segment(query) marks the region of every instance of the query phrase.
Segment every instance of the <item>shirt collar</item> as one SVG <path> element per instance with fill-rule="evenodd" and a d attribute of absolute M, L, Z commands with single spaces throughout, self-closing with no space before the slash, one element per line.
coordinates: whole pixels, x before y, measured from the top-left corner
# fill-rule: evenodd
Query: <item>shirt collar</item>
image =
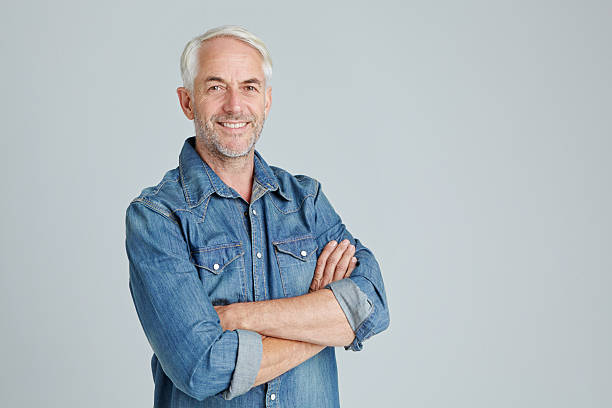
<path fill-rule="evenodd" d="M 198 205 L 214 192 L 223 197 L 230 198 L 236 198 L 240 196 L 235 190 L 225 184 L 203 159 L 199 155 L 195 149 L 195 137 L 191 137 L 186 139 L 179 157 L 179 169 L 181 181 L 187 203 L 190 207 L 194 207 Z M 269 191 L 277 191 L 284 198 L 291 201 L 287 194 L 281 189 L 276 176 L 272 170 L 261 156 L 255 149 L 254 160 L 254 178 L 263 188 Z"/>

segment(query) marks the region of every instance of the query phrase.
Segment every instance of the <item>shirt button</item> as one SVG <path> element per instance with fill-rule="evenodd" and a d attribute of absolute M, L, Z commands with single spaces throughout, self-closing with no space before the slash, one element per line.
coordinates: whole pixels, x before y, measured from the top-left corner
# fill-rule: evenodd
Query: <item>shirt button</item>
<path fill-rule="evenodd" d="M 245 218 L 247 215 L 248 217 L 248 213 L 246 210 L 244 213 Z"/>
<path fill-rule="evenodd" d="M 213 268 L 214 270 L 218 270 L 220 266 L 219 264 L 215 263 L 213 266 Z"/>
<path fill-rule="evenodd" d="M 300 252 L 301 256 L 305 257 L 307 254 L 308 253 L 304 250 L 303 250 Z"/>
<path fill-rule="evenodd" d="M 261 259 L 262 255 L 260 252 L 257 252 L 256 257 L 257 255 L 257 258 Z"/>
<path fill-rule="evenodd" d="M 257 213 L 255 209 L 252 210 L 253 215 L 257 215 Z"/>
<path fill-rule="evenodd" d="M 276 395 L 275 394 L 271 394 L 270 397 L 270 398 L 273 402 L 276 398 Z"/>

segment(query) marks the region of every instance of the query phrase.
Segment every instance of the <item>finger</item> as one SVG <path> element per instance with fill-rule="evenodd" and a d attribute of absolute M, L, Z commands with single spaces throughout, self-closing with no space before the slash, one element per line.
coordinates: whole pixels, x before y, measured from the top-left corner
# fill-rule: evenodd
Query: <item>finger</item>
<path fill-rule="evenodd" d="M 355 268 L 357 264 L 357 258 L 353 256 L 349 265 L 349 267 L 344 277 L 345 278 L 351 277 L 350 276 L 351 274 Z"/>
<path fill-rule="evenodd" d="M 355 252 L 355 248 L 353 245 L 349 245 L 342 255 L 336 266 L 334 271 L 333 282 L 342 279 L 347 272 L 350 264 L 350 260 L 351 260 Z"/>
<path fill-rule="evenodd" d="M 322 288 L 332 281 L 333 279 L 336 266 L 341 257 L 348 247 L 349 241 L 346 239 L 339 244 L 329 256 L 326 263 L 321 280 L 320 284 L 320 288 Z"/>
<path fill-rule="evenodd" d="M 317 260 L 316 268 L 315 269 L 309 291 L 315 291 L 319 289 L 322 277 L 327 260 L 329 256 L 337 246 L 337 241 L 333 240 L 326 245 Z"/>
<path fill-rule="evenodd" d="M 326 245 L 319 256 L 317 260 L 316 267 L 314 272 L 313 279 L 311 283 L 309 291 L 315 291 L 319 289 L 321 280 L 327 260 L 329 256 L 336 247 L 337 243 L 334 239 Z"/>
<path fill-rule="evenodd" d="M 355 252 L 355 248 L 353 245 L 349 245 L 342 255 L 336 266 L 334 272 L 333 281 L 337 281 L 343 278 L 348 269 L 350 261 L 353 256 Z"/>

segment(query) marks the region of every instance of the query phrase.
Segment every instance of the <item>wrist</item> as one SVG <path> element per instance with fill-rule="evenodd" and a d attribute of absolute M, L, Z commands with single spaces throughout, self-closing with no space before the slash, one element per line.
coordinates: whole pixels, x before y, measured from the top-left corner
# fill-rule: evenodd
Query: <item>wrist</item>
<path fill-rule="evenodd" d="M 235 303 L 234 305 L 233 314 L 232 318 L 235 323 L 235 325 L 239 328 L 247 330 L 253 330 L 253 327 L 249 323 L 249 309 L 247 306 L 248 303 Z"/>

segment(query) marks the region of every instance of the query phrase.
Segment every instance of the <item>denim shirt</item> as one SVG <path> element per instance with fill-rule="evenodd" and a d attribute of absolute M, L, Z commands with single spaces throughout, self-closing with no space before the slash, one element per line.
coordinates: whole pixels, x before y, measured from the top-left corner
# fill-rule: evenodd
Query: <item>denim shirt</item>
<path fill-rule="evenodd" d="M 363 346 L 363 341 L 387 328 L 389 323 L 388 307 L 380 268 L 371 251 L 351 235 L 323 193 L 319 182 L 304 175 L 292 175 L 279 168 L 269 166 L 255 150 L 252 197 L 249 204 L 233 189 L 225 184 L 196 152 L 193 137 L 186 140 L 180 155 L 178 168 L 168 171 L 157 186 L 146 188 L 128 207 L 126 217 L 126 247 L 130 265 L 129 286 L 139 319 L 153 351 L 151 366 L 155 386 L 154 407 L 339 407 L 337 370 L 334 347 L 327 347 L 311 358 L 269 382 L 253 387 L 262 357 L 262 339 L 258 333 L 247 330 L 223 331 L 214 306 L 297 296 L 308 293 L 318 256 L 329 241 L 348 239 L 356 246 L 357 265 L 350 277 L 329 284 L 355 335 L 354 340 L 344 348 L 359 352 Z"/>

